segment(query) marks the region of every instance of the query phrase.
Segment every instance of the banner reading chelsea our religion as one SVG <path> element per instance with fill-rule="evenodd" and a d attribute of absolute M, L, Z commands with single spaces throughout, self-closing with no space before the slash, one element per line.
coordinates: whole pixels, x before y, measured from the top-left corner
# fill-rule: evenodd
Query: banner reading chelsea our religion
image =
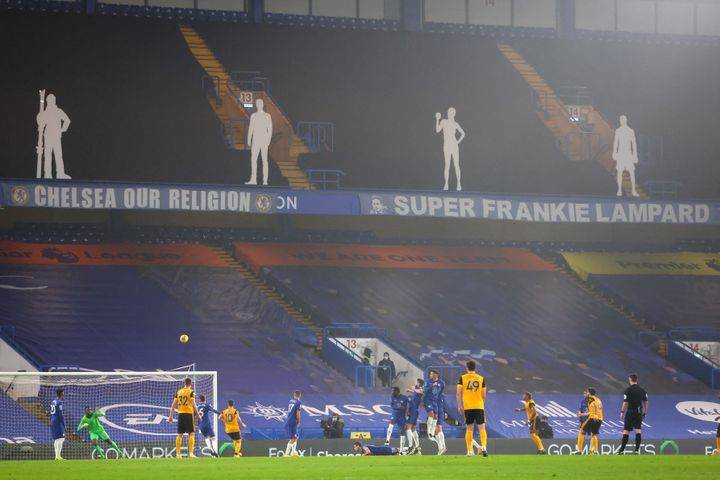
<path fill-rule="evenodd" d="M 96 182 L 30 181 L 0 181 L 2 207 L 26 207 L 49 208 L 177 211 L 255 213 L 357 215 L 359 210 L 356 195 L 328 192 L 296 191 L 292 190 L 249 188 L 242 186 L 154 184 L 139 184 Z"/>

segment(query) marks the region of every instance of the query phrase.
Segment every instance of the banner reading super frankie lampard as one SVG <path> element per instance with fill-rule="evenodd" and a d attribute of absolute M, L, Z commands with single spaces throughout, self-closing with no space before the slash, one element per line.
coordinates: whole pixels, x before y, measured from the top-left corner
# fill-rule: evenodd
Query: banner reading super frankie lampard
<path fill-rule="evenodd" d="M 383 215 L 450 218 L 469 218 L 554 223 L 656 223 L 679 224 L 720 224 L 720 203 L 684 203 L 586 197 L 524 197 L 508 195 L 466 195 L 407 193 L 360 193 L 361 214 L 366 215 Z"/>

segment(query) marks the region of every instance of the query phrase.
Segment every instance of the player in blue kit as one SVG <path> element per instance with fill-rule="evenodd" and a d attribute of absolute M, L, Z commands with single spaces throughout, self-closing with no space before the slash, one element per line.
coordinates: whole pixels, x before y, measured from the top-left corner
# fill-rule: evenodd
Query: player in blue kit
<path fill-rule="evenodd" d="M 403 455 L 400 449 L 388 446 L 363 445 L 359 442 L 355 442 L 353 448 L 355 453 L 361 454 L 365 456 L 386 456 Z"/>
<path fill-rule="evenodd" d="M 424 379 L 417 379 L 416 383 L 413 388 L 406 389 L 406 392 L 412 394 L 408 403 L 406 425 L 406 434 L 408 441 L 409 454 L 422 454 L 419 441 L 419 435 L 416 427 L 419 414 L 419 408 L 423 395 Z"/>
<path fill-rule="evenodd" d="M 438 404 L 435 439 L 438 445 L 438 455 L 443 455 L 447 451 L 444 434 L 442 427 L 444 421 L 445 407 L 445 397 L 444 393 L 445 383 L 441 378 L 437 382 L 439 386 Z"/>
<path fill-rule="evenodd" d="M 200 395 L 199 399 L 201 403 L 198 406 L 198 411 L 200 418 L 200 423 L 199 427 L 202 434 L 204 436 L 205 442 L 214 457 L 218 457 L 217 450 L 216 437 L 210 418 L 210 413 L 220 414 L 220 412 L 213 408 L 212 404 L 206 403 L 206 395 Z"/>
<path fill-rule="evenodd" d="M 65 424 L 63 410 L 64 391 L 61 389 L 56 389 L 56 399 L 53 400 L 50 405 L 50 418 L 51 432 L 54 443 L 55 459 L 58 460 L 63 460 L 61 454 L 63 445 L 65 438 Z"/>
<path fill-rule="evenodd" d="M 285 452 L 285 456 L 300 456 L 297 452 L 297 441 L 298 439 L 297 428 L 300 422 L 300 418 L 301 394 L 300 390 L 295 390 L 293 394 L 293 398 L 290 400 L 285 425 L 286 430 L 289 440 Z"/>
<path fill-rule="evenodd" d="M 408 400 L 407 396 L 401 394 L 399 387 L 392 387 L 391 407 L 392 413 L 390 423 L 387 429 L 386 440 L 385 445 L 388 446 L 390 442 L 395 425 L 398 425 L 401 430 L 400 435 L 400 450 L 404 449 L 405 439 L 405 430 Z"/>
<path fill-rule="evenodd" d="M 438 401 L 438 397 L 441 386 L 438 384 L 439 374 L 436 370 L 430 370 L 429 379 L 424 388 L 423 402 L 427 413 L 427 432 L 429 440 L 436 441 L 435 436 L 437 423 Z"/>

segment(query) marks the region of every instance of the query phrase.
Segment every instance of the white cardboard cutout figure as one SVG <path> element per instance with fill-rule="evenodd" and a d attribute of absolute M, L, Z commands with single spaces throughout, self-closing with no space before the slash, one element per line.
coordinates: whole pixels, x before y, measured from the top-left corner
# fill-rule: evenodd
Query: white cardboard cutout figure
<path fill-rule="evenodd" d="M 66 174 L 63 161 L 61 139 L 62 134 L 68 130 L 70 124 L 70 120 L 63 110 L 56 106 L 56 98 L 52 93 L 47 96 L 47 105 L 43 110 L 44 98 L 44 90 L 40 91 L 41 98 L 40 103 L 40 111 L 36 118 L 38 126 L 38 143 L 36 150 L 38 157 L 38 166 L 36 174 L 37 178 L 41 178 L 49 179 L 53 178 L 52 173 L 52 160 L 55 159 L 55 170 L 57 179 L 72 179 Z M 44 172 L 41 172 L 39 161 L 41 154 L 44 154 Z"/>
<path fill-rule="evenodd" d="M 617 196 L 622 196 L 622 190 L 623 174 L 626 170 L 630 177 L 632 189 L 631 196 L 638 197 L 639 195 L 636 190 L 635 166 L 638 162 L 638 156 L 636 138 L 634 130 L 627 125 L 627 117 L 623 114 L 620 118 L 620 126 L 615 132 L 612 157 L 616 163 L 617 181 Z"/>
<path fill-rule="evenodd" d="M 272 119 L 269 113 L 264 111 L 264 101 L 261 99 L 256 99 L 256 111 L 250 117 L 247 142 L 251 149 L 251 178 L 245 185 L 257 185 L 257 168 L 258 156 L 262 154 L 263 168 L 263 185 L 267 185 L 269 172 L 268 151 L 272 136 Z"/>
<path fill-rule="evenodd" d="M 465 132 L 455 120 L 456 110 L 452 106 L 448 110 L 448 119 L 441 119 L 441 115 L 439 112 L 435 114 L 436 120 L 436 133 L 443 132 L 444 174 L 444 190 L 449 190 L 449 177 L 451 161 L 454 168 L 457 180 L 457 191 L 461 191 L 461 172 L 459 164 L 459 145 L 465 137 Z M 458 132 L 461 135 L 457 137 Z"/>

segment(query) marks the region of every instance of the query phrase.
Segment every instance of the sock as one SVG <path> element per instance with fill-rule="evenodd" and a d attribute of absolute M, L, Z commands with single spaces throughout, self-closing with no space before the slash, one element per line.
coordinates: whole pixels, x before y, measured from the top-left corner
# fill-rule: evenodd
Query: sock
<path fill-rule="evenodd" d="M 63 445 L 65 440 L 65 438 L 61 438 L 59 439 L 58 440 L 58 451 L 57 453 L 58 457 L 61 457 Z"/>
<path fill-rule="evenodd" d="M 285 456 L 289 456 L 291 454 L 292 450 L 292 443 L 290 442 L 288 442 L 285 452 Z"/>
<path fill-rule="evenodd" d="M 577 451 L 581 451 L 583 448 L 585 436 L 583 432 L 579 432 L 581 433 L 578 433 L 577 450 Z"/>
<path fill-rule="evenodd" d="M 56 460 L 59 456 L 58 447 L 58 440 L 60 439 L 55 439 L 54 442 L 54 450 Z"/>
<path fill-rule="evenodd" d="M 472 447 L 476 448 L 476 449 L 480 450 L 481 448 L 480 444 L 474 439 L 472 441 Z"/>
<path fill-rule="evenodd" d="M 637 433 L 635 437 L 635 451 L 638 452 L 639 452 L 641 443 L 641 433 Z"/>
<path fill-rule="evenodd" d="M 297 453 L 297 441 L 292 444 L 292 453 Z"/>
<path fill-rule="evenodd" d="M 441 431 L 437 434 L 437 437 L 439 448 L 444 450 L 446 448 L 445 445 L 445 440 L 444 433 L 445 432 Z"/>
<path fill-rule="evenodd" d="M 195 437 L 196 436 L 192 433 L 188 435 L 188 455 L 190 456 L 194 456 Z"/>
<path fill-rule="evenodd" d="M 400 449 L 402 450 L 404 448 L 405 440 L 405 436 L 401 431 L 400 438 Z"/>
<path fill-rule="evenodd" d="M 94 448 L 99 458 L 105 458 L 104 455 L 104 454 L 100 446 L 98 445 L 97 444 Z"/>
<path fill-rule="evenodd" d="M 405 431 L 406 435 L 409 449 L 410 448 L 412 448 L 414 443 L 414 439 L 413 432 L 409 429 Z"/>
<path fill-rule="evenodd" d="M 416 429 L 413 433 L 414 442 L 417 448 L 420 448 L 419 438 L 419 434 Z"/>
<path fill-rule="evenodd" d="M 176 457 L 181 457 L 182 439 L 182 435 L 177 435 L 176 438 L 175 447 L 176 445 Z"/>
<path fill-rule="evenodd" d="M 716 448 L 720 453 L 720 437 L 716 437 Z"/>
<path fill-rule="evenodd" d="M 213 451 L 211 440 L 209 438 L 205 438 L 204 440 L 207 447 L 212 451 Z"/>
<path fill-rule="evenodd" d="M 593 435 L 592 438 L 592 444 L 593 452 L 598 452 L 599 450 L 599 441 L 596 435 Z"/>
<path fill-rule="evenodd" d="M 241 450 L 241 441 L 237 440 L 233 440 L 234 449 L 234 453 L 236 456 L 240 454 Z"/>
<path fill-rule="evenodd" d="M 624 452 L 625 449 L 629 439 L 629 434 L 624 434 L 622 438 L 622 443 L 619 451 L 620 453 Z"/>
<path fill-rule="evenodd" d="M 466 448 L 468 453 L 473 453 L 473 451 L 472 446 L 474 442 L 473 437 L 473 431 L 471 430 L 466 430 L 465 440 L 466 444 Z"/>
<path fill-rule="evenodd" d="M 544 450 L 543 444 L 540 438 L 537 434 L 532 434 L 530 435 L 531 439 L 536 446 L 538 450 Z"/>
<path fill-rule="evenodd" d="M 120 458 L 122 457 L 122 453 L 119 448 L 117 444 L 113 441 L 110 441 L 111 445 L 113 448 L 118 454 L 118 458 Z"/>
<path fill-rule="evenodd" d="M 394 426 L 393 424 L 389 424 L 387 428 L 386 437 L 386 442 L 388 442 L 389 443 L 393 432 Z"/>
<path fill-rule="evenodd" d="M 481 448 L 484 452 L 487 448 L 487 434 L 486 429 L 482 428 L 479 433 L 480 435 L 480 440 Z"/>

